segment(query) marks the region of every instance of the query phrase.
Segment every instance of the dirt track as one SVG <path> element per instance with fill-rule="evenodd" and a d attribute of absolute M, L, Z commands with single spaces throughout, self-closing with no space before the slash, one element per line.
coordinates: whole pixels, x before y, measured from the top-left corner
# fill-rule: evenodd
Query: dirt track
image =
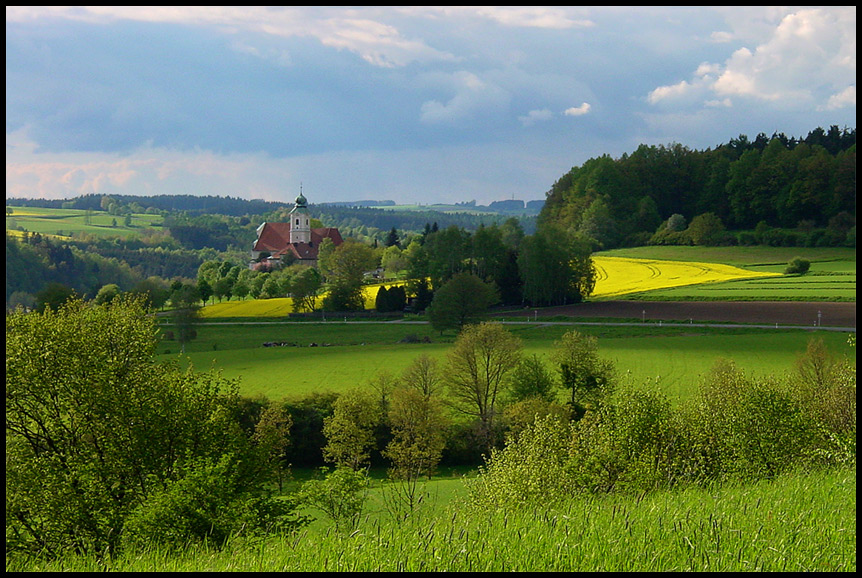
<path fill-rule="evenodd" d="M 618 319 L 709 322 L 719 322 L 813 326 L 819 323 L 823 327 L 856 328 L 856 302 L 662 302 L 640 301 L 607 301 L 603 302 L 589 302 L 576 305 L 535 309 L 525 309 L 515 313 L 507 312 L 505 317 L 519 316 L 532 317 L 536 315 L 543 317 L 563 315 L 576 318 L 613 318 Z"/>

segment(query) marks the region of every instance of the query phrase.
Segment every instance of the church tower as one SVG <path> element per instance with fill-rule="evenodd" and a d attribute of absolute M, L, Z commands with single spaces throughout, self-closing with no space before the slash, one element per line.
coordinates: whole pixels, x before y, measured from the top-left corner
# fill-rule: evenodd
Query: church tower
<path fill-rule="evenodd" d="M 311 234 L 310 217 L 307 205 L 307 201 L 300 190 L 300 195 L 296 198 L 294 207 L 290 213 L 290 226 L 289 241 L 291 244 L 296 243 L 309 243 L 311 240 Z"/>

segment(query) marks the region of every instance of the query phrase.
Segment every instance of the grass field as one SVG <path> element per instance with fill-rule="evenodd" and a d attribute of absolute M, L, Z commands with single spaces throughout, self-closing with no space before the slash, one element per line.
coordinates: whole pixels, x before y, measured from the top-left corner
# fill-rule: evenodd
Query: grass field
<path fill-rule="evenodd" d="M 426 324 L 345 322 L 336 321 L 323 323 L 201 324 L 198 328 L 198 338 L 190 343 L 183 358 L 200 370 L 218 368 L 225 377 L 240 379 L 240 393 L 251 396 L 262 395 L 271 399 L 300 396 L 316 390 L 340 392 L 369 383 L 380 374 L 398 375 L 418 356 L 424 354 L 444 362 L 455 336 L 450 333 L 440 336 Z M 818 336 L 837 354 L 853 356 L 844 334 L 824 331 L 735 329 L 608 327 L 578 326 L 577 330 L 598 336 L 600 355 L 614 363 L 622 378 L 633 384 L 655 383 L 673 399 L 686 399 L 695 393 L 699 377 L 708 372 L 719 358 L 730 359 L 751 375 L 782 374 L 792 369 L 796 357 L 803 352 L 809 339 Z M 525 354 L 547 359 L 555 341 L 574 326 L 561 323 L 547 324 L 507 324 L 508 329 L 523 340 Z M 176 342 L 165 341 L 160 358 L 171 359 L 179 355 Z M 291 345 L 264 348 L 265 342 L 284 342 Z M 419 343 L 402 343 L 408 337 Z"/>
<path fill-rule="evenodd" d="M 187 358 L 199 369 L 218 368 L 228 377 L 241 379 L 242 393 L 277 398 L 299 395 L 309 391 L 341 391 L 366 383 L 382 373 L 399 374 L 417 355 L 426 354 L 444 361 L 455 334 L 438 334 L 425 323 L 396 322 L 372 324 L 332 317 L 325 323 L 273 323 L 291 312 L 291 300 L 283 299 L 226 302 L 205 307 L 197 339 L 188 346 Z M 802 300 L 817 300 L 824 292 L 822 279 L 840 278 L 839 298 L 855 300 L 855 250 L 838 249 L 754 248 L 649 247 L 602 253 L 595 257 L 603 272 L 596 289 L 609 296 L 623 286 L 637 293 L 615 293 L 614 298 L 707 299 L 778 299 L 777 295 Z M 577 330 L 598 335 L 600 355 L 614 362 L 621 376 L 633 383 L 656 383 L 672 398 L 685 399 L 693 394 L 698 380 L 720 358 L 730 359 L 752 375 L 781 374 L 789 370 L 812 336 L 822 337 L 835 353 L 855 356 L 846 343 L 846 334 L 792 330 L 720 329 L 633 327 L 581 327 Z M 573 327 L 559 322 L 506 325 L 511 331 L 523 339 L 525 354 L 546 358 L 558 338 Z M 812 261 L 812 273 L 801 277 L 780 275 L 787 262 L 798 254 Z M 270 323 L 214 325 L 219 319 L 236 321 L 242 318 L 268 319 Z M 163 358 L 177 356 L 177 343 L 164 342 Z M 284 342 L 293 345 L 282 347 L 263 347 L 264 342 Z M 369 307 L 376 292 L 376 286 L 366 288 Z M 415 343 L 401 343 L 409 335 Z"/>
<path fill-rule="evenodd" d="M 804 571 L 856 572 L 856 481 L 855 468 L 850 471 L 803 473 L 743 486 L 655 493 L 638 497 L 616 496 L 575 498 L 562 505 L 545 504 L 483 512 L 439 506 L 401 523 L 385 519 L 374 500 L 381 490 L 377 487 L 369 500 L 371 511 L 359 530 L 349 533 L 334 532 L 330 527 L 312 528 L 293 536 L 234 543 L 221 552 L 196 546 L 180 554 L 156 549 L 111 561 L 69 556 L 53 562 L 35 562 L 6 571 L 77 572 L 525 572 L 771 572 Z M 461 483 L 454 480 L 444 483 L 454 487 Z"/>
<path fill-rule="evenodd" d="M 142 214 L 133 214 L 128 227 L 125 223 L 125 217 L 111 215 L 103 211 L 86 211 L 74 209 L 61 209 L 26 207 L 7 207 L 6 224 L 6 231 L 13 234 L 25 231 L 61 237 L 68 237 L 75 233 L 84 233 L 96 236 L 125 237 L 133 237 L 148 229 L 160 229 L 163 222 L 162 215 Z"/>

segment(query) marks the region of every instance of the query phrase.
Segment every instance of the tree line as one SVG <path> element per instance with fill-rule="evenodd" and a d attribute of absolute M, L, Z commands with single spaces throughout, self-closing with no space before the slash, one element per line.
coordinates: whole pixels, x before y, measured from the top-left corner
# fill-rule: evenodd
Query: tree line
<path fill-rule="evenodd" d="M 832 127 L 827 131 L 818 128 L 799 140 L 777 132 L 770 137 L 762 133 L 753 140 L 744 135 L 712 149 L 697 152 L 679 144 L 665 146 L 643 145 L 615 160 L 607 155 L 591 159 L 567 172 L 549 189 L 539 222 L 551 222 L 580 231 L 592 239 L 595 247 L 607 249 L 653 243 L 698 244 L 776 244 L 810 246 L 855 246 L 856 150 L 855 129 Z M 708 235 L 682 235 L 687 223 L 706 218 Z M 794 231 L 786 235 L 773 230 Z M 725 231 L 745 233 L 731 235 Z"/>

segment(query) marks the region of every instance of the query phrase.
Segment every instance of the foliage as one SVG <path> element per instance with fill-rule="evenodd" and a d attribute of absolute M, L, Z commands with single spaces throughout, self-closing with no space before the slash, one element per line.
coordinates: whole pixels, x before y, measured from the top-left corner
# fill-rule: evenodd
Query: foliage
<path fill-rule="evenodd" d="M 391 481 L 389 507 L 393 514 L 399 517 L 407 516 L 415 510 L 421 500 L 418 488 L 420 479 L 429 478 L 435 473 L 446 445 L 449 423 L 440 399 L 424 394 L 418 387 L 402 386 L 393 390 L 388 410 L 388 421 L 392 431 L 392 438 L 382 454 L 392 462 L 388 474 Z"/>
<path fill-rule="evenodd" d="M 240 464 L 233 455 L 226 454 L 217 460 L 205 459 L 194 460 L 184 466 L 181 477 L 169 481 L 163 489 L 157 489 L 137 508 L 131 512 L 124 526 L 123 539 L 124 549 L 143 550 L 155 547 L 174 550 L 185 548 L 192 542 L 204 543 L 220 546 L 225 544 L 229 538 L 242 534 L 259 535 L 273 535 L 294 530 L 307 523 L 307 519 L 295 513 L 296 505 L 293 499 L 274 499 L 247 493 Z"/>
<path fill-rule="evenodd" d="M 500 433 L 497 422 L 498 402 L 508 382 L 508 377 L 521 360 L 522 342 L 498 323 L 481 323 L 468 326 L 461 332 L 448 356 L 446 378 L 453 405 L 459 412 L 478 420 L 478 440 L 481 447 L 488 451 L 494 446 Z"/>
<path fill-rule="evenodd" d="M 379 312 L 403 312 L 407 302 L 406 291 L 403 285 L 393 285 L 388 288 L 384 285 L 380 285 L 375 300 L 375 310 Z"/>
<path fill-rule="evenodd" d="M 337 467 L 330 471 L 323 467 L 320 472 L 324 475 L 323 479 L 316 479 L 305 482 L 297 496 L 299 502 L 312 506 L 320 510 L 333 521 L 337 530 L 354 529 L 358 523 L 367 498 L 369 481 L 367 470 L 355 470 L 349 467 Z"/>
<path fill-rule="evenodd" d="M 152 361 L 157 342 L 155 321 L 147 315 L 141 299 L 123 295 L 100 307 L 75 299 L 56 311 L 26 314 L 20 311 L 7 315 L 6 398 L 7 465 L 6 472 L 7 550 L 43 556 L 59 556 L 69 551 L 103 554 L 118 553 L 126 524 L 133 518 L 147 521 L 145 535 L 156 535 L 159 523 L 180 543 L 206 537 L 171 516 L 180 515 L 185 475 L 209 476 L 206 463 L 233 471 L 231 486 L 209 486 L 220 495 L 197 494 L 196 500 L 237 503 L 261 495 L 261 459 L 234 419 L 235 385 L 214 374 L 198 374 Z"/>
<path fill-rule="evenodd" d="M 571 481 L 565 474 L 565 467 L 569 460 L 569 447 L 572 437 L 572 423 L 552 415 L 538 416 L 533 423 L 522 431 L 515 441 L 510 441 L 503 450 L 493 449 L 485 466 L 480 468 L 478 477 L 467 482 L 470 503 L 476 507 L 490 511 L 502 506 L 513 506 L 534 503 L 547 503 L 554 497 L 572 494 Z"/>
<path fill-rule="evenodd" d="M 576 416 L 581 416 L 589 409 L 596 409 L 613 385 L 614 368 L 612 363 L 598 357 L 598 341 L 596 337 L 582 333 L 576 330 L 566 332 L 555 345 L 550 357 L 557 368 L 562 386 L 571 391 L 571 406 Z"/>
<path fill-rule="evenodd" d="M 517 258 L 518 271 L 523 283 L 523 295 L 526 301 L 535 306 L 560 305 L 580 302 L 591 294 L 595 285 L 595 272 L 591 258 L 591 245 L 589 240 L 553 224 L 548 224 L 541 227 L 534 235 L 526 237 L 520 242 L 520 252 Z"/>
<path fill-rule="evenodd" d="M 322 279 L 319 272 L 316 268 L 308 267 L 296 274 L 293 278 L 290 284 L 290 288 L 295 312 L 310 311 L 314 311 L 316 308 L 317 295 L 322 286 Z"/>
<path fill-rule="evenodd" d="M 511 375 L 510 397 L 515 401 L 519 401 L 536 397 L 549 402 L 556 399 L 555 382 L 551 373 L 542 359 L 538 355 L 534 354 L 522 359 Z"/>
<path fill-rule="evenodd" d="M 329 290 L 323 301 L 323 308 L 327 311 L 353 311 L 365 309 L 365 299 L 362 293 L 362 286 L 365 273 L 372 270 L 376 267 L 376 256 L 370 247 L 355 241 L 347 240 L 330 252 L 320 252 L 319 259 L 321 269 L 325 275 Z"/>
<path fill-rule="evenodd" d="M 463 272 L 456 274 L 441 286 L 435 290 L 433 299 L 427 313 L 432 327 L 441 332 L 451 328 L 460 331 L 467 325 L 476 323 L 486 318 L 488 308 L 499 301 L 499 293 L 496 287 L 491 283 L 487 283 L 472 273 Z"/>
<path fill-rule="evenodd" d="M 637 493 L 739 480 L 747 482 L 774 478 L 791 472 L 855 464 L 855 367 L 847 361 L 827 360 L 821 347 L 815 342 L 801 359 L 801 374 L 784 380 L 769 377 L 752 379 L 728 362 L 720 362 L 704 380 L 698 397 L 677 407 L 665 395 L 648 386 L 621 388 L 575 423 L 548 412 L 510 437 L 502 450 L 494 451 L 476 483 L 471 484 L 471 500 L 485 507 L 534 502 L 540 496 L 547 501 L 562 499 L 574 493 Z M 831 367 L 819 373 L 824 379 L 811 379 L 812 367 Z"/>
<path fill-rule="evenodd" d="M 334 403 L 332 415 L 325 418 L 323 430 L 328 442 L 323 449 L 323 456 L 329 462 L 335 464 L 337 468 L 347 468 L 357 471 L 367 466 L 371 456 L 371 450 L 375 445 L 375 429 L 382 417 L 380 413 L 381 409 L 377 401 L 369 391 L 356 389 L 340 395 Z"/>
<path fill-rule="evenodd" d="M 761 221 L 770 227 L 789 230 L 806 227 L 809 231 L 791 231 L 809 242 L 820 242 L 836 246 L 855 241 L 855 231 L 832 220 L 842 213 L 855 215 L 855 130 L 833 126 L 827 130 L 815 129 L 804 138 L 789 138 L 782 134 L 759 134 L 753 141 L 742 135 L 725 144 L 702 151 L 695 151 L 681 145 L 641 145 L 633 152 L 612 160 L 608 155 L 591 159 L 562 176 L 552 187 L 539 217 L 540 226 L 552 224 L 584 233 L 605 249 L 642 243 L 645 238 L 656 244 L 727 243 L 721 231 L 724 226 L 735 231 L 751 230 Z M 656 217 L 665 222 L 656 230 Z M 692 224 L 684 231 L 687 218 Z"/>
<path fill-rule="evenodd" d="M 800 257 L 796 257 L 790 261 L 784 271 L 784 274 L 789 275 L 793 274 L 798 275 L 804 275 L 810 270 L 810 261 Z"/>

